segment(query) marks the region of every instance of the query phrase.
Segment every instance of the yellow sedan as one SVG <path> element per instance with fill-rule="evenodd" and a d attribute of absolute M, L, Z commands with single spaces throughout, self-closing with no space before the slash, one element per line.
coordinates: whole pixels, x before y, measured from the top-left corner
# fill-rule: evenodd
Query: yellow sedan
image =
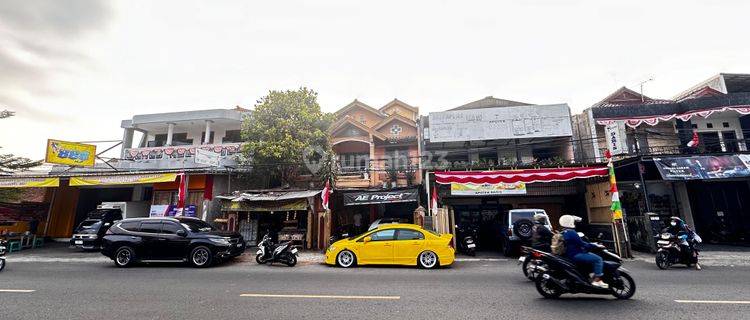
<path fill-rule="evenodd" d="M 347 268 L 357 265 L 414 265 L 429 269 L 453 264 L 455 251 L 452 245 L 452 235 L 448 234 L 440 235 L 424 229 L 417 225 L 411 224 L 387 224 L 357 236 L 335 242 L 326 250 L 326 264 Z"/>

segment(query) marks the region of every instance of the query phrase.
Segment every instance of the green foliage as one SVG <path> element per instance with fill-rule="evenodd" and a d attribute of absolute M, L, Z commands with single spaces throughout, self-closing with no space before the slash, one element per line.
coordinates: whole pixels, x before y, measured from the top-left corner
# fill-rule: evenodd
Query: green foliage
<path fill-rule="evenodd" d="M 243 122 L 242 133 L 243 139 L 246 143 L 243 150 L 247 164 L 252 165 L 254 171 L 261 172 L 277 176 L 282 183 L 293 184 L 296 177 L 306 171 L 305 156 L 311 150 L 315 150 L 318 162 L 326 158 L 330 151 L 327 130 L 333 119 L 333 115 L 322 112 L 317 100 L 317 93 L 304 87 L 297 90 L 271 91 L 265 97 L 261 98 Z M 313 167 L 308 170 L 313 172 Z"/>

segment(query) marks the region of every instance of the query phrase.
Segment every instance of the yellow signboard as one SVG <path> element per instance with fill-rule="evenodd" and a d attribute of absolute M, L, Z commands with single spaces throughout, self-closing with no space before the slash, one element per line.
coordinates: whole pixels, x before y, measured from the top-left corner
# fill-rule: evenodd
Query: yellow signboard
<path fill-rule="evenodd" d="M 178 174 L 174 173 L 159 173 L 157 174 L 142 174 L 120 175 L 93 176 L 71 177 L 69 184 L 71 186 L 82 186 L 105 185 L 118 185 L 141 184 L 145 184 L 163 182 L 174 182 Z"/>
<path fill-rule="evenodd" d="M 487 183 L 483 184 L 463 183 L 451 183 L 451 195 L 468 195 L 472 196 L 491 195 L 519 195 L 526 194 L 526 186 L 524 182 L 516 182 L 514 183 L 501 183 L 493 184 Z"/>
<path fill-rule="evenodd" d="M 96 146 L 87 144 L 48 139 L 45 162 L 74 166 L 94 166 L 96 155 Z"/>
<path fill-rule="evenodd" d="M 30 178 L 16 177 L 18 178 L 0 179 L 0 188 L 14 188 L 37 187 L 59 187 L 59 178 Z"/>

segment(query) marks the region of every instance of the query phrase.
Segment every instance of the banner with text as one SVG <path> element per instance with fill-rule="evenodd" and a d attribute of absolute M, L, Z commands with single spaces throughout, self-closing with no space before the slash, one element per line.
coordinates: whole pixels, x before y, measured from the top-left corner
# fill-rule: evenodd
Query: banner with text
<path fill-rule="evenodd" d="M 521 195 L 526 194 L 526 184 L 523 182 L 517 182 L 513 183 L 505 183 L 491 184 L 487 183 L 483 184 L 463 183 L 451 183 L 451 195 L 475 196 L 490 195 Z"/>
<path fill-rule="evenodd" d="M 726 155 L 724 156 L 704 156 L 684 157 L 654 158 L 653 160 L 664 180 L 691 180 L 714 179 L 731 178 L 750 177 L 750 155 Z"/>
<path fill-rule="evenodd" d="M 374 204 L 396 203 L 405 202 L 414 202 L 418 201 L 418 193 L 417 189 L 408 189 L 404 190 L 382 191 L 356 192 L 344 193 L 344 206 Z"/>
<path fill-rule="evenodd" d="M 96 146 L 87 144 L 48 139 L 47 147 L 46 151 L 45 162 L 73 166 L 94 166 L 96 155 Z"/>

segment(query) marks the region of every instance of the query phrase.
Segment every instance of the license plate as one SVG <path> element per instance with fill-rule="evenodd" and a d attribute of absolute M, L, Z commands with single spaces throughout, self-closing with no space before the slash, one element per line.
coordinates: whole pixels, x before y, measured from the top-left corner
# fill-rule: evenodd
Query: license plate
<path fill-rule="evenodd" d="M 75 240 L 74 244 L 75 243 L 77 245 L 81 245 L 83 244 L 83 240 Z"/>
<path fill-rule="evenodd" d="M 658 239 L 657 244 L 662 245 L 666 245 L 670 244 L 670 242 L 666 240 L 659 240 Z"/>
<path fill-rule="evenodd" d="M 477 246 L 474 244 L 468 244 L 467 247 L 470 248 L 474 248 Z"/>
<path fill-rule="evenodd" d="M 295 248 L 290 251 L 294 254 L 296 254 L 298 251 L 298 249 Z"/>

